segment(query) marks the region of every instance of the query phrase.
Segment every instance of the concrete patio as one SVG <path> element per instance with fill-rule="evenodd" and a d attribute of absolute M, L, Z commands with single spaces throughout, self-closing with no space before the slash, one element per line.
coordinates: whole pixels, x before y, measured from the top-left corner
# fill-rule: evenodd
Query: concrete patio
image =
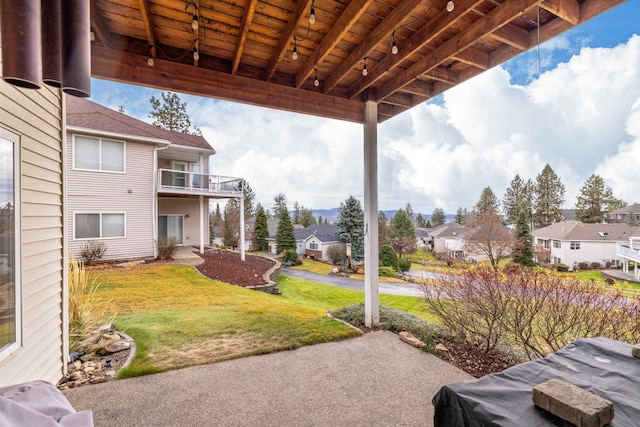
<path fill-rule="evenodd" d="M 439 359 L 400 341 L 396 334 L 386 331 L 377 331 L 351 340 L 314 345 L 295 350 L 244 358 L 215 364 L 198 366 L 164 373 L 104 383 L 65 391 L 66 396 L 77 410 L 92 409 L 96 426 L 327 426 L 433 426 L 432 396 L 445 384 L 474 379 L 469 375 Z"/>

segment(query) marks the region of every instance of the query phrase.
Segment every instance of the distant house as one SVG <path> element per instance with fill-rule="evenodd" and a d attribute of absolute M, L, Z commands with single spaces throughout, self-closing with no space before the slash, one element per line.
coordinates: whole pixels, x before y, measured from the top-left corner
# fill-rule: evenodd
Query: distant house
<path fill-rule="evenodd" d="M 611 223 L 624 223 L 628 224 L 637 225 L 637 221 L 640 220 L 640 203 L 634 203 L 634 204 L 612 211 L 607 214 L 608 222 Z M 636 224 L 633 224 L 632 215 L 635 217 Z"/>
<path fill-rule="evenodd" d="M 433 251 L 440 256 L 446 256 L 450 258 L 464 258 L 464 234 L 467 230 L 465 226 L 455 223 L 446 223 L 430 229 L 429 234 L 432 240 L 433 247 Z"/>
<path fill-rule="evenodd" d="M 331 246 L 339 245 L 341 248 L 345 248 L 345 243 L 340 240 L 337 225 L 312 225 L 305 228 L 294 228 L 296 240 L 296 251 L 299 257 L 308 257 L 320 260 L 328 260 L 328 251 Z M 275 233 L 267 239 L 269 246 L 269 252 L 276 254 L 276 237 Z"/>
<path fill-rule="evenodd" d="M 623 258 L 618 254 L 619 245 L 628 244 L 632 236 L 638 236 L 640 227 L 621 223 L 615 224 L 587 224 L 577 221 L 563 221 L 533 231 L 535 257 L 537 262 L 555 264 L 564 263 L 572 271 L 582 263 L 597 264 L 603 267 L 610 266 L 620 266 Z"/>
<path fill-rule="evenodd" d="M 433 245 L 433 240 L 429 233 L 429 229 L 425 228 L 415 228 L 416 244 L 418 249 L 424 248 L 432 249 Z"/>
<path fill-rule="evenodd" d="M 67 193 L 67 223 L 68 249 L 79 259 L 82 247 L 89 241 L 101 241 L 108 247 L 104 259 L 120 259 L 156 257 L 156 242 L 159 237 L 175 237 L 178 245 L 196 246 L 202 250 L 209 241 L 209 200 L 217 198 L 238 198 L 242 197 L 241 178 L 209 175 L 209 158 L 216 152 L 203 137 L 164 130 L 84 99 L 67 98 L 67 130 L 66 141 L 68 157 L 66 163 Z"/>

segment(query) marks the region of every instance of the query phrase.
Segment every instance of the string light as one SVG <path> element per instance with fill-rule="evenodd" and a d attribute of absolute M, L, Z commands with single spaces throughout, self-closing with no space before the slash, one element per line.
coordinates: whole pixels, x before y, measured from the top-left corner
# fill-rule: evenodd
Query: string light
<path fill-rule="evenodd" d="M 314 4 L 315 0 L 312 0 L 310 11 L 309 20 L 309 24 L 313 25 L 316 21 L 315 11 Z"/>
<path fill-rule="evenodd" d="M 366 60 L 366 58 L 363 58 L 363 64 L 362 75 L 366 77 L 368 74 Z"/>
<path fill-rule="evenodd" d="M 393 55 L 399 54 L 398 53 L 398 47 L 395 41 L 392 42 L 392 47 L 391 51 Z"/>
<path fill-rule="evenodd" d="M 194 48 L 193 57 L 195 61 L 198 61 L 200 58 L 199 53 L 197 48 Z"/>
<path fill-rule="evenodd" d="M 314 68 L 315 75 L 314 79 L 314 83 L 313 83 L 315 87 L 319 87 L 320 83 L 317 75 L 317 72 Z"/>
<path fill-rule="evenodd" d="M 154 65 L 154 60 L 152 56 L 150 55 L 149 54 L 147 62 L 150 67 L 153 67 Z"/>
<path fill-rule="evenodd" d="M 452 12 L 454 9 L 455 5 L 453 0 L 449 0 L 446 6 L 446 10 L 449 12 Z"/>
<path fill-rule="evenodd" d="M 296 37 L 294 35 L 294 47 L 292 53 L 292 58 L 293 60 L 297 60 L 298 58 L 298 53 Z"/>
<path fill-rule="evenodd" d="M 194 13 L 193 18 L 191 25 L 193 30 L 198 30 L 199 23 L 198 22 L 198 15 Z"/>

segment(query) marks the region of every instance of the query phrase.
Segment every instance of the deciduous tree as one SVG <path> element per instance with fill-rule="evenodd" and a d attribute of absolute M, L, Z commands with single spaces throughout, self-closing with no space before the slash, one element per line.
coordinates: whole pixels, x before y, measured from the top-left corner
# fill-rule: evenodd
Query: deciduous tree
<path fill-rule="evenodd" d="M 240 210 L 240 206 L 239 199 L 233 199 L 229 200 L 226 204 L 224 210 L 223 242 L 225 246 L 235 248 L 239 246 Z"/>
<path fill-rule="evenodd" d="M 494 268 L 497 267 L 499 262 L 509 256 L 513 249 L 514 243 L 514 239 L 509 229 L 502 224 L 502 218 L 495 208 L 490 207 L 482 214 L 475 217 L 472 224 L 467 224 L 468 230 L 465 236 L 465 251 L 469 254 L 480 254 L 485 256 Z"/>
<path fill-rule="evenodd" d="M 378 217 L 378 247 L 380 248 L 385 245 L 390 241 L 390 234 L 389 236 L 390 231 L 389 222 L 384 212 L 379 210 Z"/>

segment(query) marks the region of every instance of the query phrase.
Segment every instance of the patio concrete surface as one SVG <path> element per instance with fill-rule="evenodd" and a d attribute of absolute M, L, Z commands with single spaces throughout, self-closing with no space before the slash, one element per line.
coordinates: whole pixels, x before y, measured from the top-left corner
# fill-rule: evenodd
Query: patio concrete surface
<path fill-rule="evenodd" d="M 470 375 L 429 354 L 400 341 L 397 335 L 387 331 L 378 331 L 348 340 L 303 347 L 295 350 L 243 358 L 214 364 L 197 366 L 168 372 L 70 389 L 64 393 L 76 410 L 92 410 L 96 426 L 338 426 L 433 426 L 432 398 L 442 385 L 473 379 Z"/>

